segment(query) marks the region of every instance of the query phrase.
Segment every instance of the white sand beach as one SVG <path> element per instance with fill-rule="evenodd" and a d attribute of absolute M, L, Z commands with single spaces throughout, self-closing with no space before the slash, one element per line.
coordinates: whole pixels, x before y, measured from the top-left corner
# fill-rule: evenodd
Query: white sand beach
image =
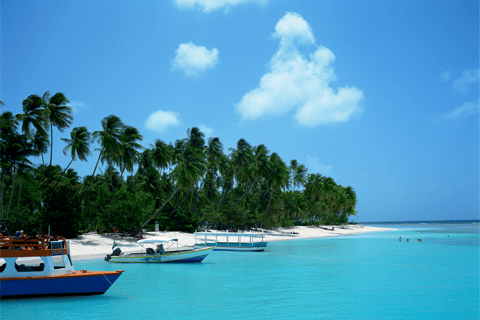
<path fill-rule="evenodd" d="M 140 252 L 144 250 L 135 242 L 139 239 L 131 237 L 124 237 L 114 233 L 107 234 L 87 233 L 75 239 L 70 239 L 71 256 L 75 260 L 103 258 L 112 252 L 112 247 L 114 240 L 123 253 Z M 374 232 L 390 231 L 395 229 L 355 225 L 348 225 L 341 227 L 336 225 L 332 232 L 332 226 L 322 226 L 318 227 L 308 226 L 301 226 L 286 228 L 280 228 L 273 230 L 262 230 L 266 235 L 264 240 L 268 242 L 275 241 L 290 240 L 312 238 L 330 237 L 359 234 Z M 161 232 L 148 232 L 142 236 L 146 239 L 153 238 L 174 239 L 178 239 L 179 246 L 183 247 L 188 246 L 193 246 L 195 242 L 194 233 L 174 232 Z"/>

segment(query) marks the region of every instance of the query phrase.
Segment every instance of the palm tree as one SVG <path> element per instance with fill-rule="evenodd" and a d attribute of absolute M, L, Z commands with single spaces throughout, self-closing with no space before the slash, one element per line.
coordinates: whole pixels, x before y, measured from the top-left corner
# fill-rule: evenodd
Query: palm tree
<path fill-rule="evenodd" d="M 79 173 L 74 170 L 75 169 L 69 168 L 66 172 L 64 176 L 64 179 L 68 180 L 71 185 L 78 185 L 80 181 L 80 176 L 77 174 Z"/>
<path fill-rule="evenodd" d="M 18 115 L 18 119 L 22 121 L 22 130 L 25 134 L 27 139 L 33 136 L 31 129 L 33 128 L 44 137 L 47 138 L 47 134 L 48 126 L 46 110 L 46 101 L 37 95 L 29 95 L 22 103 L 24 113 Z"/>
<path fill-rule="evenodd" d="M 201 153 L 191 146 L 187 146 L 184 150 L 182 154 L 177 154 L 177 165 L 172 173 L 176 179 L 177 183 L 177 188 L 167 200 L 156 210 L 157 211 L 134 232 L 137 233 L 145 227 L 175 195 L 180 190 L 187 191 L 187 195 L 191 191 L 197 181 L 201 178 L 205 165 Z"/>
<path fill-rule="evenodd" d="M 120 136 L 120 140 L 122 144 L 123 149 L 121 155 L 116 159 L 120 166 L 121 178 L 125 170 L 132 174 L 134 165 L 139 161 L 141 155 L 139 151 L 145 148 L 136 142 L 141 141 L 143 137 L 142 136 L 137 129 L 131 126 L 125 126 L 122 131 Z"/>
<path fill-rule="evenodd" d="M 150 155 L 153 165 L 163 174 L 164 170 L 172 164 L 173 160 L 173 148 L 171 145 L 167 145 L 163 140 L 157 139 L 154 144 L 149 144 L 152 149 Z"/>
<path fill-rule="evenodd" d="M 193 148 L 203 150 L 204 148 L 205 142 L 204 138 L 205 134 L 201 132 L 199 128 L 195 127 L 191 128 L 193 129 L 188 129 L 187 132 L 187 136 L 188 142 L 187 140 L 187 145 L 193 147 Z"/>
<path fill-rule="evenodd" d="M 204 141 L 205 134 L 201 132 L 199 128 L 195 127 L 187 130 L 187 137 L 186 150 L 190 148 L 190 152 L 196 153 L 203 163 L 202 167 L 202 171 L 198 178 L 194 181 L 194 185 L 192 190 L 196 187 L 195 201 L 194 210 L 196 210 L 196 205 L 200 188 L 199 189 L 199 184 L 200 178 L 203 174 L 206 168 L 205 161 L 206 161 L 205 156 L 205 139 Z M 191 197 L 193 199 L 193 192 Z M 190 202 L 190 208 L 191 206 L 191 200 Z"/>
<path fill-rule="evenodd" d="M 7 218 L 10 211 L 15 185 L 15 181 L 17 173 L 21 176 L 25 172 L 31 169 L 32 162 L 27 157 L 34 155 L 34 151 L 26 141 L 25 135 L 15 134 L 11 138 L 9 142 L 10 143 L 5 149 L 5 155 L 7 159 L 7 165 L 9 169 L 13 175 L 12 182 L 12 189 L 10 197 L 9 205 L 7 211 Z"/>
<path fill-rule="evenodd" d="M 337 185 L 334 180 L 330 177 L 328 177 L 324 179 L 323 184 L 323 191 L 325 199 L 326 202 L 328 199 L 333 197 L 335 190 L 335 188 Z"/>
<path fill-rule="evenodd" d="M 33 137 L 31 141 L 32 145 L 32 147 L 35 151 L 35 156 L 40 156 L 41 154 L 42 160 L 42 164 L 44 164 L 44 159 L 43 155 L 48 151 L 49 140 L 40 133 L 36 132 Z"/>
<path fill-rule="evenodd" d="M 64 132 L 64 129 L 69 127 L 73 123 L 72 108 L 68 104 L 69 102 L 62 92 L 58 92 L 52 96 L 50 92 L 46 91 L 42 98 L 44 101 L 44 106 L 46 110 L 46 117 L 50 125 L 50 131 L 51 135 L 50 140 L 50 166 L 52 165 L 53 151 L 53 126 L 57 127 L 60 132 Z"/>
<path fill-rule="evenodd" d="M 89 146 L 91 139 L 91 134 L 85 126 L 77 127 L 73 128 L 70 134 L 71 139 L 61 138 L 61 140 L 68 144 L 63 150 L 63 152 L 66 156 L 68 151 L 70 151 L 71 159 L 70 163 L 69 163 L 64 171 L 68 169 L 72 162 L 76 160 L 77 156 L 81 161 L 88 161 L 87 157 L 92 155 L 91 150 L 90 152 Z"/>
<path fill-rule="evenodd" d="M 270 171 L 267 180 L 269 186 L 271 190 L 269 201 L 266 209 L 265 214 L 267 214 L 269 209 L 273 193 L 273 191 L 280 191 L 284 189 L 289 187 L 289 171 L 287 166 L 282 160 L 276 153 L 272 153 L 270 157 Z"/>
<path fill-rule="evenodd" d="M 82 126 L 73 128 L 70 134 L 71 139 L 61 138 L 67 145 L 63 150 L 63 152 L 66 156 L 68 151 L 70 150 L 71 160 L 67 166 L 63 171 L 60 177 L 56 182 L 50 194 L 46 203 L 44 214 L 44 220 L 48 209 L 48 205 L 53 194 L 55 189 L 72 163 L 78 157 L 82 161 L 88 161 L 87 157 L 92 155 L 89 147 L 91 136 L 86 127 Z"/>
<path fill-rule="evenodd" d="M 251 185 L 253 186 L 257 181 L 261 181 L 267 176 L 270 169 L 269 157 L 268 155 L 269 151 L 265 145 L 261 144 L 254 148 L 254 156 L 251 164 L 250 165 L 249 170 L 255 179 Z M 260 200 L 255 208 L 257 207 L 261 200 Z"/>
<path fill-rule="evenodd" d="M 161 170 L 161 175 L 160 173 L 159 178 L 161 178 L 166 168 L 168 168 L 173 162 L 174 151 L 173 146 L 167 144 L 158 138 L 153 145 L 151 143 L 150 145 L 152 149 L 149 154 L 152 164 L 159 170 Z M 160 193 L 159 197 L 161 202 L 161 191 L 163 188 L 163 179 L 162 182 L 162 188 L 160 188 Z"/>
<path fill-rule="evenodd" d="M 138 174 L 137 177 L 138 182 L 138 186 L 146 192 L 153 195 L 155 198 L 158 191 L 159 193 L 160 189 L 161 188 L 158 188 L 160 177 L 158 170 L 152 167 L 148 167 L 143 173 L 144 174 Z"/>
<path fill-rule="evenodd" d="M 10 173 L 12 169 L 13 162 L 11 158 L 11 148 L 15 146 L 14 141 L 19 140 L 15 137 L 18 136 L 17 130 L 19 121 L 18 118 L 13 115 L 12 112 L 3 112 L 0 116 L 0 163 L 1 175 L 0 196 L 0 200 L 1 210 L 3 225 L 5 228 L 6 224 L 4 211 L 3 198 L 3 190 L 5 179 L 8 173 Z"/>
<path fill-rule="evenodd" d="M 303 165 L 298 165 L 298 163 L 296 160 L 292 160 L 290 168 L 291 180 L 294 187 L 295 198 L 295 202 L 296 202 L 297 194 L 295 188 L 296 187 L 300 187 L 300 185 L 304 186 L 307 180 L 307 168 Z"/>
<path fill-rule="evenodd" d="M 223 145 L 220 141 L 218 137 L 212 138 L 212 137 L 208 139 L 208 144 L 205 151 L 207 158 L 209 168 L 212 176 L 211 189 L 211 194 L 210 205 L 213 201 L 214 187 L 214 181 L 217 169 L 217 164 L 220 158 L 223 153 Z"/>
<path fill-rule="evenodd" d="M 242 179 L 243 175 L 244 184 L 248 184 L 248 175 L 247 171 L 253 157 L 253 153 L 251 145 L 243 138 L 237 142 L 237 149 L 229 148 L 229 151 L 231 151 L 231 162 L 234 168 L 233 174 L 238 184 Z M 237 170 L 240 170 L 240 173 L 237 173 Z"/>
<path fill-rule="evenodd" d="M 103 165 L 105 160 L 111 163 L 115 157 L 119 157 L 122 153 L 123 149 L 121 138 L 122 133 L 125 126 L 122 121 L 118 117 L 114 115 L 106 116 L 102 121 L 102 130 L 93 132 L 92 136 L 95 141 L 100 144 L 101 148 L 95 150 L 100 150 L 99 156 L 96 165 L 92 174 L 92 178 L 94 177 L 97 167 L 101 159 Z M 83 202 L 87 194 L 90 184 L 88 184 L 83 197 L 80 203 Z"/>

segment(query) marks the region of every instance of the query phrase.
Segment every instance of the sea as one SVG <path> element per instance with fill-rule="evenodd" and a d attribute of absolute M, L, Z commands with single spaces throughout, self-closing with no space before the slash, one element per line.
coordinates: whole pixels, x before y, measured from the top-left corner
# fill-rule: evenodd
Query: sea
<path fill-rule="evenodd" d="M 126 270 L 123 274 L 103 296 L 58 297 L 5 300 L 0 302 L 1 319 L 271 319 L 479 319 L 480 302 L 479 263 L 479 220 L 471 221 L 432 221 L 395 223 L 373 223 L 368 225 L 396 228 L 396 231 L 378 232 L 349 236 L 270 242 L 266 252 L 212 252 L 202 263 L 182 264 L 111 264 L 100 259 L 75 261 L 76 270 Z"/>

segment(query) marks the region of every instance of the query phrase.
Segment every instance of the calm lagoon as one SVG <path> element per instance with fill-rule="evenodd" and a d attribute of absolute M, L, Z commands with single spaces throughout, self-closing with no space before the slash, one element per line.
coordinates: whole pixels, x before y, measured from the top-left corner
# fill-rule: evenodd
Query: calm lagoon
<path fill-rule="evenodd" d="M 124 273 L 105 295 L 85 297 L 59 297 L 1 301 L 1 317 L 5 319 L 13 317 L 55 319 L 116 318 L 121 319 L 142 319 L 148 317 L 167 319 L 212 319 L 219 318 L 242 319 L 250 318 L 273 319 L 478 319 L 480 306 L 479 259 L 479 222 L 464 224 L 405 224 L 386 225 L 399 230 L 343 237 L 271 242 L 266 253 L 213 252 L 200 264 L 110 264 L 100 260 L 84 260 L 75 262 L 76 269 L 101 270 L 126 269 Z"/>

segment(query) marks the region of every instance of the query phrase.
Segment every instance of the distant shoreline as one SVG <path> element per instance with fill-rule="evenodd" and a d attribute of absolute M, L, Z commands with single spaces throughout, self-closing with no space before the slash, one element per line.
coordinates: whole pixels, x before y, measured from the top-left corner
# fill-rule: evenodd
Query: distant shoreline
<path fill-rule="evenodd" d="M 368 222 L 358 222 L 357 224 L 361 225 L 382 224 L 390 225 L 401 224 L 467 224 L 480 223 L 480 220 L 428 220 L 424 221 L 390 221 Z"/>
<path fill-rule="evenodd" d="M 71 255 L 74 261 L 83 260 L 99 259 L 104 257 L 112 252 L 112 247 L 114 240 L 118 247 L 120 247 L 123 253 L 139 252 L 142 248 L 135 242 L 139 239 L 132 237 L 123 237 L 117 234 L 105 234 L 90 233 L 79 236 L 77 239 L 70 239 Z M 393 231 L 397 229 L 357 225 L 347 225 L 343 226 L 301 226 L 286 228 L 279 228 L 272 230 L 262 230 L 265 234 L 265 241 L 269 242 L 278 241 L 332 237 L 361 234 L 373 232 Z M 169 232 L 162 231 L 158 232 L 147 232 L 144 238 L 151 238 L 178 239 L 179 246 L 184 247 L 192 247 L 195 243 L 194 233 L 174 232 Z"/>

